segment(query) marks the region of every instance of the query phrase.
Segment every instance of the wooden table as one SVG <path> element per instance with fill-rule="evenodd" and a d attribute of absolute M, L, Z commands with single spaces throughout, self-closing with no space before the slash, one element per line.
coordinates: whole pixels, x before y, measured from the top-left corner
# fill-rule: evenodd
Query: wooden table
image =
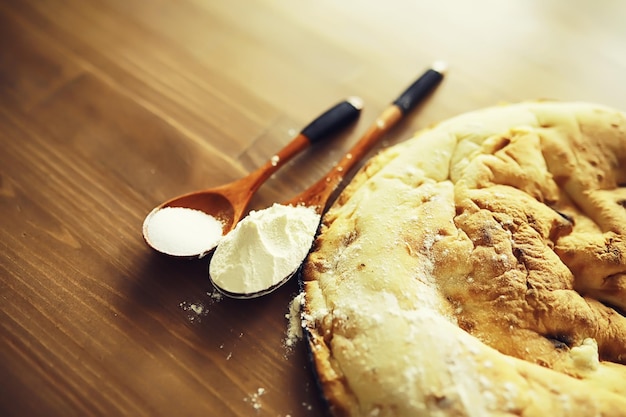
<path fill-rule="evenodd" d="M 285 346 L 288 304 L 298 290 L 295 280 L 270 296 L 248 302 L 217 298 L 207 278 L 207 260 L 181 261 L 154 254 L 142 240 L 141 223 L 153 206 L 177 194 L 229 182 L 258 167 L 316 115 L 349 95 L 359 95 L 366 105 L 358 122 L 328 143 L 316 145 L 280 171 L 262 187 L 249 208 L 258 209 L 292 197 L 328 170 L 396 95 L 436 59 L 448 60 L 450 72 L 435 93 L 382 141 L 382 147 L 407 138 L 416 130 L 457 114 L 493 104 L 537 98 L 593 101 L 626 110 L 626 2 L 621 0 L 579 1 L 390 1 L 150 0 L 3 0 L 0 11 L 0 416 L 315 416 L 324 413 L 301 341 L 290 349 Z"/>

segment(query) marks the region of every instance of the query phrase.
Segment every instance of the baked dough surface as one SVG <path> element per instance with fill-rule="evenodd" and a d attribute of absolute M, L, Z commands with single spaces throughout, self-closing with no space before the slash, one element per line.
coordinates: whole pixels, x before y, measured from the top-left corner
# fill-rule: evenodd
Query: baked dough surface
<path fill-rule="evenodd" d="M 322 228 L 303 269 L 305 300 L 303 316 L 320 384 L 334 416 L 478 416 L 488 415 L 557 416 L 626 416 L 626 167 L 626 114 L 590 103 L 526 102 L 481 110 L 452 118 L 376 155 L 360 170 L 324 217 Z"/>

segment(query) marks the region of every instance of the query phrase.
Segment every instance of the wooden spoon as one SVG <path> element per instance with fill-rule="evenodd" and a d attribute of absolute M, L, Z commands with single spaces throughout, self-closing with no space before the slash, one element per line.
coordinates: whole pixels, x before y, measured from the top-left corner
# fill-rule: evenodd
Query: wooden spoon
<path fill-rule="evenodd" d="M 165 252 L 150 237 L 150 222 L 154 215 L 160 210 L 167 207 L 179 207 L 197 210 L 207 214 L 222 222 L 222 233 L 226 234 L 232 229 L 242 217 L 253 195 L 268 178 L 291 159 L 311 144 L 319 142 L 347 125 L 359 116 L 363 101 L 357 97 L 351 97 L 334 106 L 322 114 L 305 127 L 292 140 L 261 167 L 245 177 L 230 183 L 213 188 L 190 193 L 170 199 L 153 209 L 146 217 L 143 224 L 143 236 L 147 244 L 155 250 L 172 256 L 188 258 L 201 257 L 210 252 L 215 246 L 203 248 L 201 253 L 190 253 L 180 254 Z"/>
<path fill-rule="evenodd" d="M 390 106 L 385 109 L 352 148 L 328 173 L 312 186 L 291 200 L 287 201 L 284 205 L 296 206 L 301 205 L 313 208 L 320 218 L 326 209 L 333 194 L 349 171 L 368 153 L 376 142 L 405 116 L 436 87 L 443 78 L 447 66 L 442 62 L 437 62 L 404 91 Z M 229 264 L 227 258 L 223 257 L 219 246 L 211 261 L 209 272 L 209 278 L 217 290 L 230 297 L 244 299 L 257 297 L 272 292 L 289 280 L 297 271 L 306 257 L 306 250 L 303 259 L 293 261 L 293 269 L 284 277 L 276 276 L 271 279 L 259 279 L 257 271 L 252 278 L 258 282 L 263 282 L 266 287 L 252 293 L 239 293 L 227 290 L 221 287 L 219 283 L 231 284 L 226 275 L 215 278 L 212 273 L 223 270 L 221 267 L 214 268 L 214 263 L 219 262 L 219 266 Z M 258 265 L 261 261 L 266 265 L 274 264 L 273 259 L 267 259 L 267 252 L 246 250 L 239 254 L 241 264 L 252 265 Z M 266 244 L 270 241 L 271 245 L 278 247 L 285 246 L 283 241 L 281 245 L 282 236 L 274 235 L 266 235 L 264 240 Z M 252 253 L 263 254 L 264 259 L 253 259 Z M 245 274 L 238 274 L 237 280 L 244 280 Z M 231 235 L 232 241 L 237 240 L 241 235 L 237 236 Z M 227 249 L 224 253 L 231 252 Z"/>

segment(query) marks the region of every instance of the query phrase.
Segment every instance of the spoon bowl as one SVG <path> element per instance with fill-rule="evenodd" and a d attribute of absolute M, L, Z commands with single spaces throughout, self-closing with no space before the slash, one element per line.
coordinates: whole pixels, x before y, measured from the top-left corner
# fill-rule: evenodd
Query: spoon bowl
<path fill-rule="evenodd" d="M 199 212 L 221 223 L 221 236 L 225 235 L 234 228 L 243 215 L 251 199 L 260 186 L 275 172 L 296 155 L 310 145 L 321 141 L 353 121 L 359 116 L 362 105 L 361 98 L 351 97 L 334 106 L 319 116 L 308 125 L 283 148 L 261 167 L 243 178 L 230 183 L 213 188 L 190 193 L 176 197 L 163 203 L 152 210 L 146 217 L 143 224 L 143 236 L 146 243 L 156 251 L 172 256 L 186 258 L 192 258 L 201 257 L 211 252 L 219 240 L 219 236 L 207 240 L 207 246 L 190 255 L 187 250 L 179 254 L 172 251 L 166 251 L 157 243 L 166 239 L 187 239 L 186 235 L 182 233 L 176 224 L 172 224 L 167 227 L 153 227 L 154 221 L 158 212 L 166 208 L 181 208 Z M 156 233 L 168 235 L 154 238 Z M 204 232 L 201 230 L 191 230 L 197 234 Z"/>
<path fill-rule="evenodd" d="M 247 176 L 241 179 L 215 188 L 194 192 L 179 196 L 162 204 L 153 210 L 154 211 L 169 207 L 178 207 L 191 209 L 200 211 L 217 219 L 222 225 L 222 229 L 224 234 L 228 233 L 241 218 L 245 209 L 254 193 L 253 189 L 255 176 Z"/>

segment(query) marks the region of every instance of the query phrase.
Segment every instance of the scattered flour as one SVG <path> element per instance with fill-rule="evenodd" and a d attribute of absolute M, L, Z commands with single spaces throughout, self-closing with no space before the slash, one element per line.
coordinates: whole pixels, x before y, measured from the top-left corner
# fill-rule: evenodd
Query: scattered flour
<path fill-rule="evenodd" d="M 223 295 L 217 290 L 213 289 L 212 291 L 206 293 L 208 299 L 204 301 L 200 301 L 190 302 L 184 301 L 179 303 L 179 307 L 185 312 L 187 313 L 187 317 L 190 322 L 201 322 L 201 318 L 207 316 L 209 312 L 209 307 L 215 303 L 220 301 L 223 299 Z"/>
<path fill-rule="evenodd" d="M 288 321 L 288 326 L 285 339 L 284 344 L 288 351 L 303 337 L 303 324 L 301 315 L 301 311 L 304 301 L 304 293 L 300 293 L 293 298 L 289 306 L 289 312 L 284 316 Z"/>
<path fill-rule="evenodd" d="M 214 289 L 211 291 L 207 292 L 207 294 L 213 302 L 218 302 L 222 300 L 224 295 L 215 289 Z"/>
<path fill-rule="evenodd" d="M 249 395 L 248 397 L 244 398 L 244 402 L 249 402 L 256 411 L 259 412 L 262 407 L 261 400 L 260 402 L 260 397 L 264 395 L 266 393 L 265 389 L 260 387 L 257 391 Z"/>
<path fill-rule="evenodd" d="M 187 313 L 187 317 L 190 322 L 200 322 L 202 317 L 206 316 L 208 314 L 208 310 L 203 303 L 196 302 L 196 303 L 185 302 L 181 302 L 179 305 L 180 308 Z"/>

